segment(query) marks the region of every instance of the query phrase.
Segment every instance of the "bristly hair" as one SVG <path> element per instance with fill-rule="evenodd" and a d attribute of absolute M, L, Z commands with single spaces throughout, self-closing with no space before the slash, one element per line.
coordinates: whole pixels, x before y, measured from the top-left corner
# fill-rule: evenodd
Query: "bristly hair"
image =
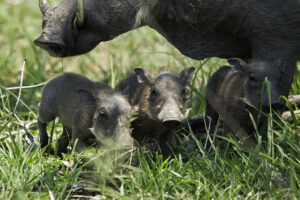
<path fill-rule="evenodd" d="M 137 6 L 137 12 L 136 16 L 135 23 L 134 27 L 137 28 L 141 26 L 146 21 L 150 18 L 151 11 L 152 11 L 154 7 L 158 4 L 158 0 L 140 0 Z"/>

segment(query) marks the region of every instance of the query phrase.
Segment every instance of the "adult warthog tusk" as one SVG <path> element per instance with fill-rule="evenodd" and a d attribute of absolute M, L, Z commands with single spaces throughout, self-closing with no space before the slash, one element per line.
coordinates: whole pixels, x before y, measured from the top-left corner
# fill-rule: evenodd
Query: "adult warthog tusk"
<path fill-rule="evenodd" d="M 39 6 L 41 11 L 43 15 L 44 16 L 46 12 L 50 7 L 47 3 L 47 1 L 45 0 L 39 0 Z"/>

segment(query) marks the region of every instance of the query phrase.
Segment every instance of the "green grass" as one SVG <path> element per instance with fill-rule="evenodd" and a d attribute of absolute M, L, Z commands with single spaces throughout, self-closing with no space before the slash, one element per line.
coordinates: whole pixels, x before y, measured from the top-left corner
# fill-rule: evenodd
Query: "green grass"
<path fill-rule="evenodd" d="M 84 156 L 73 152 L 65 156 L 63 160 L 50 156 L 46 156 L 38 149 L 32 150 L 22 140 L 24 132 L 12 114 L 16 101 L 17 91 L 9 92 L 3 88 L 19 85 L 20 69 L 24 59 L 27 58 L 24 80 L 24 85 L 30 85 L 40 83 L 60 73 L 68 71 L 80 73 L 95 81 L 103 80 L 113 86 L 128 74 L 136 67 L 143 67 L 152 72 L 158 71 L 159 67 L 164 66 L 173 71 L 177 72 L 185 67 L 196 66 L 196 75 L 191 86 L 192 107 L 191 115 L 203 113 L 205 104 L 203 96 L 206 83 L 211 74 L 221 66 L 227 64 L 225 60 L 216 58 L 200 61 L 193 60 L 182 55 L 157 33 L 146 27 L 124 34 L 112 41 L 100 44 L 91 52 L 85 55 L 63 59 L 50 57 L 46 52 L 33 45 L 33 41 L 41 33 L 41 17 L 36 0 L 20 0 L 8 1 L 0 0 L 0 139 L 0 199 L 61 199 L 72 198 L 73 192 L 69 186 L 81 180 L 88 180 L 97 179 L 98 183 L 93 185 L 94 191 L 98 191 L 109 199 L 300 199 L 300 129 L 299 122 L 296 118 L 292 123 L 281 122 L 275 130 L 270 125 L 268 145 L 258 145 L 259 151 L 254 153 L 244 148 L 235 138 L 230 137 L 224 138 L 231 144 L 226 146 L 218 145 L 209 153 L 202 148 L 202 141 L 192 141 L 196 144 L 191 148 L 187 148 L 184 143 L 179 144 L 180 153 L 164 160 L 160 154 L 138 154 L 138 165 L 123 164 L 118 166 L 112 160 L 108 166 L 103 164 L 108 162 L 105 158 L 109 152 L 98 152 L 93 171 L 89 172 L 89 164 L 85 165 L 83 161 Z M 40 99 L 42 88 L 22 90 L 21 101 L 16 112 L 26 124 L 36 121 L 37 105 Z M 63 129 L 57 120 L 54 125 L 50 124 L 48 128 L 49 134 L 52 130 L 55 138 Z M 291 92 L 293 94 L 300 93 L 300 76 L 297 71 Z M 30 132 L 37 137 L 38 132 L 37 125 L 33 123 L 29 128 Z M 80 196 L 87 197 L 95 194 L 91 193 L 77 193 L 76 198 Z M 72 167 L 66 166 L 63 161 L 74 162 Z M 274 125 L 278 124 L 270 115 L 269 122 Z M 85 155 L 95 151 L 92 149 L 87 151 Z"/>

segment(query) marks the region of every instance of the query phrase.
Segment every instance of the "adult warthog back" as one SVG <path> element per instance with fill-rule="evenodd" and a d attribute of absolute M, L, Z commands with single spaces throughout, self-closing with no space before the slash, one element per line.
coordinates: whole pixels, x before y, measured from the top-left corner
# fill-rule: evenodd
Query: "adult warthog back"
<path fill-rule="evenodd" d="M 35 40 L 35 44 L 49 52 L 50 55 L 60 57 L 71 56 L 85 53 L 91 50 L 100 42 L 110 40 L 121 34 L 142 26 L 148 25 L 160 33 L 183 54 L 195 59 L 201 59 L 211 57 L 218 57 L 227 58 L 236 57 L 248 59 L 262 60 L 271 63 L 277 60 L 278 69 L 281 73 L 279 91 L 281 95 L 287 96 L 292 83 L 296 67 L 296 61 L 300 59 L 300 0 L 170 0 L 72 0 L 63 0 L 55 7 L 48 6 L 45 0 L 40 0 L 40 6 L 43 17 L 43 33 Z"/>

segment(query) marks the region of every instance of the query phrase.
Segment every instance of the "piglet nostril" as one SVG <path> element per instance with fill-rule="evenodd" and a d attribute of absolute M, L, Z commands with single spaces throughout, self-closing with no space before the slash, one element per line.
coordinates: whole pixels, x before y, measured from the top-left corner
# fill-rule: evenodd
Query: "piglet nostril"
<path fill-rule="evenodd" d="M 181 123 L 181 121 L 175 120 L 165 120 L 164 122 L 163 120 L 163 125 L 168 128 L 174 128 L 178 127 Z"/>

